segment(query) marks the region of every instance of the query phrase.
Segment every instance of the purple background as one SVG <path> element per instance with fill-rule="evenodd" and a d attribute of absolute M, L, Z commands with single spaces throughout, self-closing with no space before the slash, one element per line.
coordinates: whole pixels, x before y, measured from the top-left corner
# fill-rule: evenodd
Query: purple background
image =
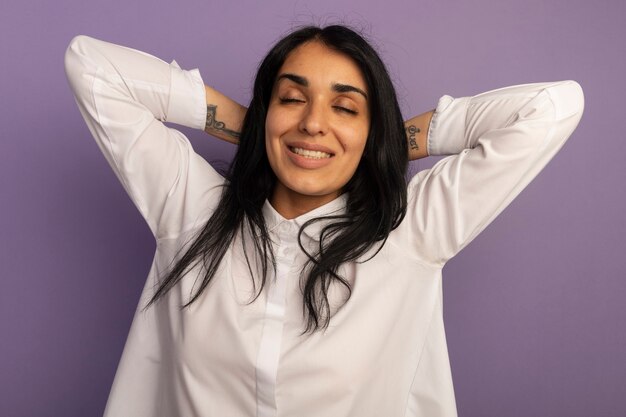
<path fill-rule="evenodd" d="M 297 23 L 342 21 L 366 28 L 389 65 L 406 118 L 432 108 L 443 93 L 459 97 L 510 84 L 575 78 L 585 90 L 586 109 L 578 129 L 555 159 L 491 226 L 445 267 L 445 320 L 460 416 L 620 416 L 626 416 L 626 249 L 624 140 L 626 53 L 626 1 L 601 1 L 371 1 L 189 1 L 185 2 L 102 0 L 1 2 L 0 11 L 0 211 L 0 416 L 101 416 L 155 247 L 151 233 L 97 148 L 76 107 L 63 71 L 63 54 L 73 35 L 84 34 L 147 51 L 169 62 L 174 58 L 184 69 L 199 68 L 205 82 L 246 104 L 256 64 L 276 38 Z M 210 160 L 231 158 L 234 148 L 197 131 L 182 128 L 198 152 Z M 413 168 L 427 168 L 434 162 L 425 160 Z"/>

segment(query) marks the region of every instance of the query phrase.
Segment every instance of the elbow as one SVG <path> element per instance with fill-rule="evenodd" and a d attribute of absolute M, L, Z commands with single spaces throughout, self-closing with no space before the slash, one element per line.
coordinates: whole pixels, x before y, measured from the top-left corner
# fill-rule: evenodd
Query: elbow
<path fill-rule="evenodd" d="M 557 83 L 547 90 L 555 107 L 555 116 L 556 120 L 561 120 L 573 118 L 580 119 L 584 110 L 584 94 L 582 88 L 578 82 L 572 80 L 568 80 Z"/>
<path fill-rule="evenodd" d="M 92 38 L 85 35 L 76 35 L 70 42 L 65 52 L 64 59 L 64 67 L 66 76 L 75 92 L 80 85 L 80 81 L 85 71 L 85 62 L 87 55 L 88 45 Z"/>

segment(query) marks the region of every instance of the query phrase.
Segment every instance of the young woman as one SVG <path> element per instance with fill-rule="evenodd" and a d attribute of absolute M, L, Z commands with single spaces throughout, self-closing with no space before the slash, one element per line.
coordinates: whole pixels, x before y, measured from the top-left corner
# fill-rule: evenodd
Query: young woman
<path fill-rule="evenodd" d="M 573 81 L 521 85 L 494 90 L 472 97 L 441 97 L 435 109 L 403 123 L 391 81 L 380 58 L 362 37 L 343 26 L 307 27 L 289 34 L 272 48 L 259 67 L 248 110 L 205 85 L 197 69 L 185 70 L 143 52 L 84 36 L 74 37 L 65 54 L 66 72 L 81 113 L 103 153 L 158 241 L 156 253 L 129 335 L 105 411 L 105 416 L 454 416 L 456 411 L 442 316 L 441 270 L 444 264 L 481 232 L 542 169 L 575 129 L 583 111 L 583 90 Z M 162 122 L 170 122 L 199 129 L 239 145 L 226 179 L 194 151 L 186 136 Z M 449 154 L 431 169 L 420 172 L 407 183 L 404 178 L 409 158 Z"/>

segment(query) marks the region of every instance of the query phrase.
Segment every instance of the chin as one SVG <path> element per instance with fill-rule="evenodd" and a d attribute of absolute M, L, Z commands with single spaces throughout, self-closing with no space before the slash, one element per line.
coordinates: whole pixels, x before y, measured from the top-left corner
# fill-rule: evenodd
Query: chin
<path fill-rule="evenodd" d="M 307 181 L 281 181 L 282 184 L 292 193 L 310 197 L 322 197 L 334 194 L 338 196 L 341 192 L 339 188 L 324 186 L 321 180 L 309 180 Z"/>
<path fill-rule="evenodd" d="M 339 192 L 331 189 L 323 189 L 315 186 L 295 187 L 289 187 L 290 191 L 304 196 L 313 197 L 321 197 L 330 195 L 335 194 L 339 195 Z"/>

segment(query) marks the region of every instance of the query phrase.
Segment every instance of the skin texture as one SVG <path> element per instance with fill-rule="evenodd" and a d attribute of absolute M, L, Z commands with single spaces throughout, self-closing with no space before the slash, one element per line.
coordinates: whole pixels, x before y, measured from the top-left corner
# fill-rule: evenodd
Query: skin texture
<path fill-rule="evenodd" d="M 278 179 L 270 203 L 284 218 L 294 218 L 335 199 L 355 172 L 364 150 L 370 122 L 367 100 L 366 84 L 358 67 L 350 58 L 330 49 L 318 42 L 308 42 L 292 51 L 279 71 L 277 81 L 274 87 L 266 120 L 266 148 L 269 162 Z M 317 159 L 299 155 L 293 149 L 324 150 L 324 157 Z"/>

